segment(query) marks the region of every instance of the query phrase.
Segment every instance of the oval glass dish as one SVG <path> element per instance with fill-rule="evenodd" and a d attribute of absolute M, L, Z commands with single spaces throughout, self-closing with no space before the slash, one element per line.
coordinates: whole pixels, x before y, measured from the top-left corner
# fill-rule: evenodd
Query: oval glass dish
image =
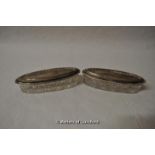
<path fill-rule="evenodd" d="M 135 74 L 130 73 L 122 71 L 114 70 L 110 69 L 96 68 L 88 68 L 83 70 L 83 79 L 85 84 L 92 87 L 99 89 L 110 91 L 128 93 L 136 93 L 143 89 L 144 87 L 145 80 L 141 77 Z"/>
<path fill-rule="evenodd" d="M 82 79 L 82 78 L 79 74 L 80 70 L 78 68 L 68 67 L 65 67 L 61 68 L 55 68 L 33 72 L 26 74 L 23 75 L 17 78 L 15 81 L 20 87 L 23 92 L 28 93 L 40 93 L 54 91 L 62 90 L 66 89 L 71 88 L 81 83 Z"/>

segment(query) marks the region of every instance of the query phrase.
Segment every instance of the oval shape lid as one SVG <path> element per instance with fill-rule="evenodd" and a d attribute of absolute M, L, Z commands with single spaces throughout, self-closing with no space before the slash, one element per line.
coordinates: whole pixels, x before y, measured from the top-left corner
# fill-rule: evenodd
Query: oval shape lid
<path fill-rule="evenodd" d="M 69 67 L 64 67 L 62 68 L 55 68 L 44 70 L 42 70 L 25 74 L 21 76 L 14 81 L 17 83 L 31 83 L 44 82 L 49 81 L 56 80 L 72 76 L 79 73 L 81 71 L 77 68 Z"/>
<path fill-rule="evenodd" d="M 122 71 L 114 70 L 110 69 L 94 68 L 89 68 L 84 70 L 83 69 L 83 73 L 85 73 L 86 74 L 94 77 L 97 78 L 109 81 L 112 81 L 122 83 L 143 83 L 146 81 L 143 78 L 135 74 L 130 73 Z"/>

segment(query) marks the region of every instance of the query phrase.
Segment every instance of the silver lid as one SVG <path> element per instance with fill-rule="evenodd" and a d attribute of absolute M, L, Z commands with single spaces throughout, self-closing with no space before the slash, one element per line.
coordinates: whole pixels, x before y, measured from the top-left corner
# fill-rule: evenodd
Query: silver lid
<path fill-rule="evenodd" d="M 121 83 L 143 83 L 146 81 L 143 78 L 135 74 L 130 73 L 122 71 L 114 70 L 110 69 L 96 68 L 88 68 L 84 70 L 83 69 L 83 73 L 93 77 L 96 78 L 108 81 L 111 81 Z"/>
<path fill-rule="evenodd" d="M 14 81 L 17 83 L 32 83 L 45 82 L 52 81 L 64 78 L 66 78 L 77 74 L 81 71 L 77 68 L 69 67 L 64 67 L 62 68 L 55 68 L 44 70 L 42 70 L 25 74 L 19 77 Z"/>

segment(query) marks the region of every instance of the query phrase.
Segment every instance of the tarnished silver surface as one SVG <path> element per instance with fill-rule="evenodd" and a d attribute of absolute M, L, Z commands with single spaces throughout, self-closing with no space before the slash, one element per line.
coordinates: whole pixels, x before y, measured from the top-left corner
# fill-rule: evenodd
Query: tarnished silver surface
<path fill-rule="evenodd" d="M 62 90 L 74 87 L 82 82 L 82 78 L 79 74 L 78 76 L 79 70 L 80 69 L 74 68 L 70 68 L 66 67 L 68 68 L 57 68 L 46 70 L 39 71 L 26 74 L 18 78 L 17 78 L 15 82 L 19 84 L 22 91 L 26 93 L 40 93 L 54 91 Z"/>
<path fill-rule="evenodd" d="M 145 80 L 141 77 L 137 75 L 121 71 L 107 69 L 95 68 L 89 68 L 84 70 L 83 71 L 83 75 L 84 83 L 92 87 L 104 90 L 117 92 L 130 93 L 136 93 L 143 89 L 144 87 Z"/>
<path fill-rule="evenodd" d="M 61 68 L 55 68 L 43 70 L 37 71 L 22 75 L 23 76 L 18 77 L 15 81 L 17 83 L 21 83 L 19 82 L 26 83 L 31 83 L 44 82 L 49 81 L 56 80 L 68 77 L 74 75 L 78 74 L 81 71 L 77 68 L 69 67 L 65 67 Z"/>

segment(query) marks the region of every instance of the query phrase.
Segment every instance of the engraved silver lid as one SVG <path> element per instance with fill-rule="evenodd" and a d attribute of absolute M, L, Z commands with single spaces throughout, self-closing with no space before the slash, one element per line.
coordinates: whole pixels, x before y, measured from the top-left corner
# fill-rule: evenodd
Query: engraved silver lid
<path fill-rule="evenodd" d="M 88 69 L 84 69 L 83 72 L 85 74 L 89 76 L 92 76 L 94 78 L 100 79 L 102 80 L 115 82 L 120 83 L 132 83 L 130 84 L 139 83 L 143 83 L 146 81 L 143 78 L 135 74 L 130 73 L 122 71 L 109 69 L 97 68 L 86 68 Z"/>
<path fill-rule="evenodd" d="M 15 81 L 17 83 L 37 83 L 44 82 L 53 81 L 65 78 L 78 74 L 81 71 L 77 68 L 71 67 L 64 67 L 62 68 L 55 68 L 43 70 L 37 71 L 22 75 L 23 76 L 18 77 Z"/>

